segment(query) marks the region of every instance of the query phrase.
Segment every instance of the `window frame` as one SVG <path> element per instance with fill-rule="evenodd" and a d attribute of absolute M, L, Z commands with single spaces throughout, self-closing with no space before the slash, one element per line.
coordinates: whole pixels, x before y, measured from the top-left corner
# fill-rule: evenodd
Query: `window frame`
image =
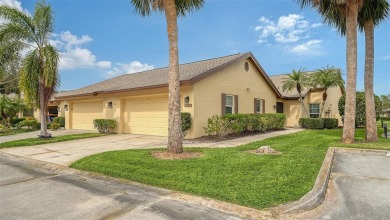
<path fill-rule="evenodd" d="M 309 106 L 309 117 L 312 118 L 319 118 L 321 113 L 321 107 L 319 103 L 310 103 Z M 317 113 L 312 113 L 313 108 L 311 107 L 313 106 L 318 106 L 318 113 L 316 112 Z M 313 116 L 317 116 L 318 117 L 313 117 Z"/>
<path fill-rule="evenodd" d="M 262 114 L 263 112 L 263 100 L 259 98 L 256 98 L 255 105 L 256 112 L 254 113 L 258 114 Z M 259 103 L 259 107 L 258 105 Z M 259 112 L 258 110 L 259 108 Z"/>
<path fill-rule="evenodd" d="M 234 95 L 226 94 L 225 97 L 225 107 L 224 105 L 225 110 L 225 114 L 235 114 L 235 102 L 234 98 L 235 99 Z M 228 97 L 231 97 L 231 105 L 228 105 L 228 100 L 227 102 Z M 231 113 L 227 111 L 228 106 L 230 109 L 231 107 Z"/>

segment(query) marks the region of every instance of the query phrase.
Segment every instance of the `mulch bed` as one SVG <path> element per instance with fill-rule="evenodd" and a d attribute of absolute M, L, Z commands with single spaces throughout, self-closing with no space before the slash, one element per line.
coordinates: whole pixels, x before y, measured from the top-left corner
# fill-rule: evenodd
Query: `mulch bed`
<path fill-rule="evenodd" d="M 185 152 L 177 154 L 170 153 L 166 151 L 155 151 L 151 153 L 155 158 L 163 160 L 178 160 L 194 158 L 202 157 L 203 155 L 203 153 L 197 152 Z"/>

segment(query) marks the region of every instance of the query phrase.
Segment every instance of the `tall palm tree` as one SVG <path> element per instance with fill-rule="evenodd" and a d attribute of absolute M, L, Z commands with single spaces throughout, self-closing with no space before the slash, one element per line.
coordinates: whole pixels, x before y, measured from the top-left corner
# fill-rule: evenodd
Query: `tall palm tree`
<path fill-rule="evenodd" d="M 301 7 L 310 6 L 315 7 L 322 16 L 326 17 L 329 11 L 336 10 L 342 14 L 343 14 L 346 19 L 346 51 L 347 55 L 346 60 L 347 68 L 347 77 L 346 96 L 345 113 L 342 142 L 346 143 L 350 143 L 354 142 L 355 130 L 356 98 L 356 86 L 357 64 L 357 21 L 359 9 L 362 6 L 363 0 L 297 0 Z"/>
<path fill-rule="evenodd" d="M 305 104 L 304 104 L 302 96 L 302 91 L 310 85 L 310 79 L 306 73 L 300 68 L 298 71 L 294 70 L 293 69 L 292 73 L 287 75 L 287 78 L 282 81 L 283 85 L 282 86 L 283 91 L 291 91 L 295 90 L 297 91 L 299 95 L 299 99 L 300 103 L 306 114 L 306 117 L 310 116 L 309 115 L 308 111 Z"/>
<path fill-rule="evenodd" d="M 344 82 L 341 76 L 341 72 L 340 69 L 337 69 L 333 67 L 326 67 L 319 70 L 314 73 L 312 82 L 314 87 L 316 87 L 324 89 L 323 93 L 322 102 L 320 113 L 319 117 L 323 117 L 322 116 L 327 98 L 328 95 L 327 92 L 328 89 L 334 87 L 340 87 L 344 88 Z"/>
<path fill-rule="evenodd" d="M 380 22 L 388 17 L 390 8 L 388 0 L 365 0 L 361 9 L 358 15 L 358 28 L 365 33 L 365 67 L 364 74 L 365 90 L 366 132 L 366 141 L 374 142 L 373 141 L 378 141 L 376 121 L 376 116 L 373 87 L 374 69 L 374 28 L 380 24 Z M 335 25 L 341 34 L 345 36 L 346 30 L 346 20 L 344 15 L 337 10 L 327 10 L 326 19 L 324 20 L 333 25 Z"/>
<path fill-rule="evenodd" d="M 45 138 L 51 136 L 47 131 L 46 115 L 48 102 L 51 96 L 59 84 L 58 65 L 59 55 L 55 47 L 49 44 L 49 39 L 54 28 L 52 11 L 50 6 L 43 1 L 37 3 L 32 17 L 24 12 L 19 11 L 14 8 L 7 6 L 0 6 L 0 18 L 6 19 L 6 23 L 0 26 L 0 42 L 7 42 L 8 50 L 20 51 L 24 49 L 28 49 L 27 55 L 23 58 L 20 73 L 19 85 L 27 101 L 34 103 L 40 108 L 41 130 L 39 136 Z"/>
<path fill-rule="evenodd" d="M 164 12 L 167 24 L 167 29 L 169 44 L 169 96 L 168 104 L 169 108 L 168 131 L 168 152 L 173 153 L 182 153 L 183 149 L 182 145 L 183 137 L 181 126 L 180 92 L 179 69 L 178 42 L 178 37 L 177 16 L 183 16 L 187 13 L 200 8 L 203 6 L 203 0 L 131 0 L 131 2 L 134 6 L 136 11 L 142 16 L 147 16 L 153 11 L 157 11 Z"/>

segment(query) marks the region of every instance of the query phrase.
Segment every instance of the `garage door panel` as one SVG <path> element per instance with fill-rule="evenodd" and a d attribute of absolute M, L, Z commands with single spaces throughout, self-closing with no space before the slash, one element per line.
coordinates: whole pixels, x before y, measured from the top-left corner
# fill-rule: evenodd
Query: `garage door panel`
<path fill-rule="evenodd" d="M 93 121 L 95 119 L 99 119 L 103 118 L 103 103 L 100 101 L 89 101 L 87 102 L 77 102 L 73 103 L 72 122 L 72 127 L 73 129 L 94 130 Z"/>
<path fill-rule="evenodd" d="M 162 97 L 145 98 L 135 99 L 126 99 L 125 110 L 124 109 L 125 131 L 126 133 L 143 134 L 167 136 L 168 130 L 168 99 L 167 95 Z"/>

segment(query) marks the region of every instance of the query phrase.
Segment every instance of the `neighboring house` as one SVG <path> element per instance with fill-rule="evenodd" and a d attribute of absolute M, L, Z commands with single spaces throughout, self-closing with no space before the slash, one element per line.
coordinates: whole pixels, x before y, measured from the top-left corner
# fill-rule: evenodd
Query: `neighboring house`
<path fill-rule="evenodd" d="M 300 111 L 293 106 L 300 107 L 295 98 L 285 97 L 278 89 L 255 58 L 252 53 L 242 53 L 223 57 L 184 64 L 180 65 L 181 99 L 181 111 L 191 113 L 192 119 L 192 127 L 187 134 L 186 138 L 195 138 L 205 135 L 204 128 L 207 124 L 207 119 L 214 115 L 219 115 L 229 113 L 273 113 L 278 112 L 285 113 L 288 118 L 298 116 Z M 117 133 L 128 133 L 166 136 L 168 125 L 168 68 L 160 68 L 147 71 L 123 75 L 75 90 L 57 93 L 54 100 L 48 105 L 53 106 L 58 106 L 60 116 L 65 116 L 66 124 L 66 129 L 82 129 L 93 130 L 93 120 L 102 118 L 114 119 L 118 122 Z M 295 120 L 288 119 L 287 126 L 295 126 Z M 317 102 L 316 92 L 311 92 L 310 98 Z M 292 109 L 298 112 L 291 114 Z M 329 99 L 333 96 L 329 93 Z"/>
<path fill-rule="evenodd" d="M 390 108 L 388 109 L 386 109 L 382 111 L 382 117 L 390 117 Z"/>
<path fill-rule="evenodd" d="M 296 90 L 284 92 L 282 89 L 283 85 L 283 81 L 286 79 L 288 74 L 281 75 L 276 75 L 270 77 L 272 81 L 282 95 L 282 99 L 278 99 L 277 106 L 283 106 L 283 111 L 286 115 L 286 126 L 291 127 L 295 127 L 299 126 L 299 118 L 303 117 L 307 117 L 318 118 L 320 114 L 324 89 L 318 88 L 305 88 L 301 93 L 304 103 L 307 108 L 309 115 L 306 115 L 305 111 L 301 108 L 301 104 L 299 100 L 299 95 Z M 343 93 L 343 89 L 340 87 L 334 87 L 327 90 L 328 95 L 323 113 L 321 117 L 324 118 L 337 118 L 339 122 L 339 126 L 342 126 L 342 121 L 338 109 L 338 104 L 339 100 Z"/>

